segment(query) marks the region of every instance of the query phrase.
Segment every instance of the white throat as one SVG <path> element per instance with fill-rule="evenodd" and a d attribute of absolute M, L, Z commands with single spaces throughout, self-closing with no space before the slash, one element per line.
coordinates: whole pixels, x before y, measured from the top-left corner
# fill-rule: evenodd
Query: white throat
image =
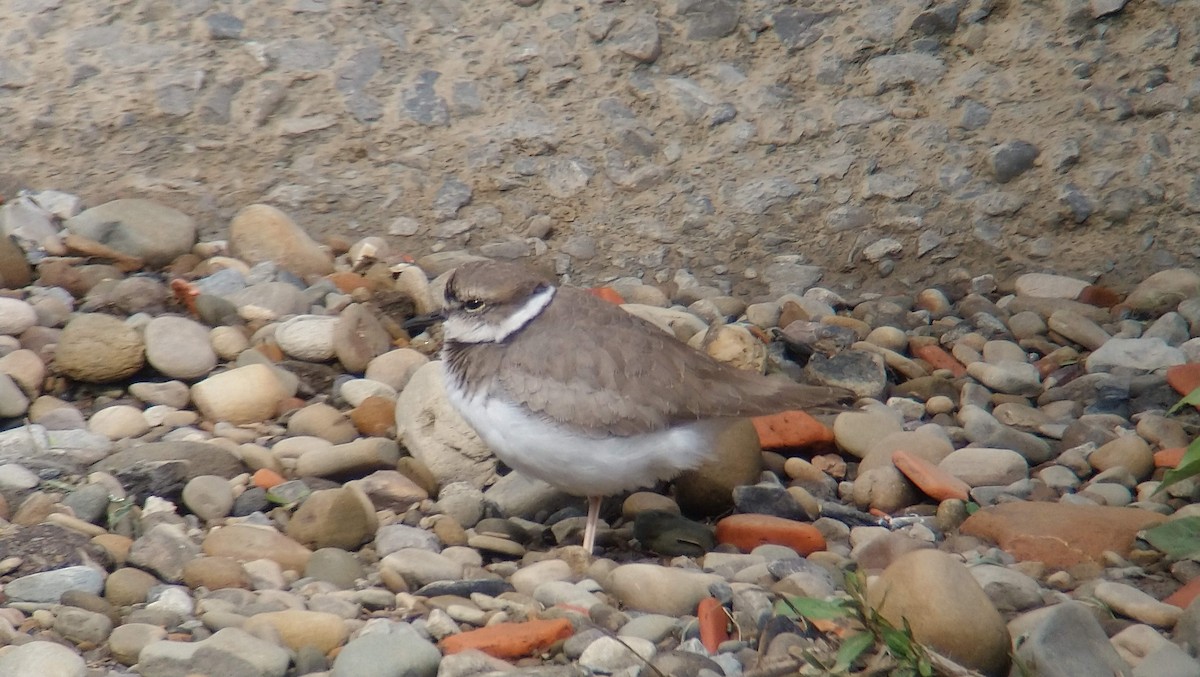
<path fill-rule="evenodd" d="M 445 339 L 462 343 L 501 343 L 537 316 L 549 305 L 556 291 L 556 286 L 547 286 L 546 288 L 529 297 L 521 307 L 498 324 L 489 323 L 468 315 L 457 313 L 446 319 L 443 325 L 443 330 Z"/>

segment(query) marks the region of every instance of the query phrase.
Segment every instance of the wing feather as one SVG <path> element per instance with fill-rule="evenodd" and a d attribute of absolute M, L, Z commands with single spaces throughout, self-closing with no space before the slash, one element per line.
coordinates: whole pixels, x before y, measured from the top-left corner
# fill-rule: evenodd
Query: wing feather
<path fill-rule="evenodd" d="M 754 416 L 788 409 L 831 405 L 847 395 L 837 389 L 803 385 L 736 369 L 696 351 L 651 324 L 581 290 L 563 286 L 538 320 L 571 328 L 567 345 L 561 332 L 521 331 L 509 339 L 506 346 L 495 346 L 500 361 L 493 373 L 510 397 L 527 401 L 530 409 L 565 425 L 577 420 L 590 428 L 606 429 L 604 434 L 627 436 L 660 430 L 680 422 L 711 418 Z"/>

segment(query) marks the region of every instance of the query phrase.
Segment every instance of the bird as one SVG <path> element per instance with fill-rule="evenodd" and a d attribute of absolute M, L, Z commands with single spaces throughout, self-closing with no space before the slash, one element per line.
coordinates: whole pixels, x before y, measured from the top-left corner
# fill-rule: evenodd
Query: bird
<path fill-rule="evenodd" d="M 829 406 L 845 401 L 850 393 L 839 388 L 799 384 L 785 377 L 771 377 L 726 365 L 678 340 L 675 336 L 582 288 L 560 284 L 515 262 L 475 260 L 462 264 L 448 276 L 444 290 L 442 368 L 448 400 L 500 460 L 518 473 L 540 480 L 569 494 L 586 498 L 588 511 L 582 547 L 592 554 L 602 498 L 664 481 L 698 466 L 715 454 L 715 437 L 730 419 L 762 415 L 787 410 Z"/>

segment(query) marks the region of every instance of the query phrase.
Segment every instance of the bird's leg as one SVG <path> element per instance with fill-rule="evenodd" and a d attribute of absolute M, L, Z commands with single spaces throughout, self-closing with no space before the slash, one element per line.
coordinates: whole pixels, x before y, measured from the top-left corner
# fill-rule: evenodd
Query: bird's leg
<path fill-rule="evenodd" d="M 593 552 L 596 533 L 602 499 L 600 496 L 590 496 L 587 498 L 588 506 L 588 512 L 585 530 L 583 546 L 586 551 L 589 555 Z"/>

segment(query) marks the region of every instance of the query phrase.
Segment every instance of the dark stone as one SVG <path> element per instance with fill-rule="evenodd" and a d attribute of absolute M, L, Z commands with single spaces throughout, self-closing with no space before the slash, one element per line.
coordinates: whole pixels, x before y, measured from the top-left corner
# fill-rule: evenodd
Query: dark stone
<path fill-rule="evenodd" d="M 714 661 L 702 655 L 688 651 L 678 650 L 672 650 L 655 654 L 646 666 L 638 673 L 639 677 L 691 677 L 705 671 L 718 675 L 724 674 L 723 668 Z"/>
<path fill-rule="evenodd" d="M 426 70 L 418 74 L 418 81 L 402 95 L 402 107 L 411 119 L 425 126 L 448 126 L 450 121 L 449 111 L 446 101 L 435 92 L 434 84 L 441 74 L 436 71 Z"/>
<path fill-rule="evenodd" d="M 793 520 L 810 521 L 816 519 L 817 515 L 809 515 L 790 493 L 783 486 L 766 484 L 738 486 L 733 491 L 733 499 L 738 512 L 742 513 L 763 514 L 775 516 Z"/>
<path fill-rule="evenodd" d="M 700 556 L 716 547 L 715 537 L 710 527 L 669 512 L 652 510 L 639 513 L 635 518 L 633 535 L 645 549 L 663 556 Z"/>
<path fill-rule="evenodd" d="M 243 517 L 251 514 L 255 512 L 265 512 L 270 509 L 271 505 L 268 499 L 266 490 L 260 487 L 251 487 L 236 498 L 231 513 L 234 517 Z"/>
<path fill-rule="evenodd" d="M 1040 152 L 1033 144 L 1020 140 L 1013 140 L 998 145 L 992 148 L 990 152 L 991 167 L 996 179 L 1000 183 L 1006 183 L 1012 180 L 1032 167 Z"/>
<path fill-rule="evenodd" d="M 79 532 L 54 525 L 45 523 L 26 527 L 11 524 L 0 531 L 0 552 L 6 557 L 20 557 L 21 564 L 5 577 L 16 578 L 45 571 L 92 563 L 109 564 L 110 558 L 104 549 L 91 543 L 90 537 Z"/>
<path fill-rule="evenodd" d="M 736 30 L 740 16 L 740 0 L 687 0 L 681 2 L 678 13 L 687 20 L 687 38 L 691 40 L 715 40 L 730 35 Z"/>
<path fill-rule="evenodd" d="M 801 49 L 811 45 L 823 36 L 823 31 L 817 26 L 831 14 L 816 12 L 802 7 L 787 7 L 773 13 L 774 30 L 782 45 L 789 50 Z"/>
<path fill-rule="evenodd" d="M 438 220 L 442 221 L 454 218 L 460 209 L 470 203 L 472 196 L 472 191 L 470 186 L 455 177 L 448 177 L 438 190 L 434 200 L 433 207 L 435 216 Z"/>
<path fill-rule="evenodd" d="M 921 12 L 914 20 L 910 26 L 910 32 L 920 35 L 929 36 L 950 35 L 956 30 L 959 16 L 959 7 L 955 4 L 947 4 Z"/>
<path fill-rule="evenodd" d="M 223 12 L 219 12 L 204 18 L 209 32 L 209 37 L 214 40 L 231 39 L 239 39 L 244 29 L 244 22 L 239 18 L 231 14 Z"/>
<path fill-rule="evenodd" d="M 984 127 L 990 122 L 992 115 L 991 109 L 973 100 L 967 100 L 963 105 L 959 126 L 967 130 L 976 130 Z"/>
<path fill-rule="evenodd" d="M 1095 204 L 1077 185 L 1068 183 L 1062 187 L 1059 196 L 1059 200 L 1069 211 L 1071 217 L 1076 224 L 1080 224 L 1087 220 L 1095 211 Z"/>

